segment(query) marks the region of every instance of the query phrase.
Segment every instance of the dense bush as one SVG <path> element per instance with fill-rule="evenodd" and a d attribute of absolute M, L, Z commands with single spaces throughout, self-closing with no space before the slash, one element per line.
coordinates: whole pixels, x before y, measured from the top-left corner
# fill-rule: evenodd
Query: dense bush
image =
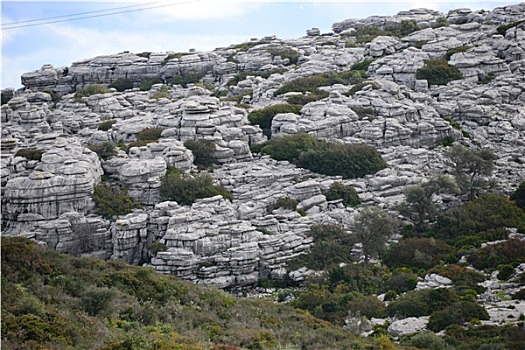
<path fill-rule="evenodd" d="M 418 281 L 418 276 L 412 272 L 406 271 L 395 272 L 385 283 L 387 289 L 395 292 L 398 294 L 404 293 L 409 291 L 415 289 Z"/>
<path fill-rule="evenodd" d="M 388 304 L 386 309 L 387 313 L 390 317 L 398 316 L 403 318 L 406 317 L 415 317 L 424 316 L 448 307 L 453 302 L 457 301 L 458 297 L 454 291 L 454 290 L 446 288 L 439 288 L 437 289 L 426 289 L 410 291 L 400 296 L 395 300 Z"/>
<path fill-rule="evenodd" d="M 448 27 L 449 25 L 449 23 L 446 17 L 442 16 L 441 16 L 436 19 L 435 23 L 432 24 L 432 28 Z"/>
<path fill-rule="evenodd" d="M 453 324 L 462 325 L 466 322 L 468 322 L 473 319 L 482 320 L 488 320 L 489 316 L 486 310 L 475 302 L 465 301 L 458 301 L 443 309 L 435 312 L 431 315 L 427 327 L 428 329 L 437 332 L 443 330 L 448 326 Z"/>
<path fill-rule="evenodd" d="M 345 185 L 338 181 L 334 181 L 330 186 L 329 191 L 325 195 L 327 200 L 330 201 L 341 199 L 343 200 L 342 203 L 346 206 L 355 206 L 361 203 L 360 199 L 355 189 L 350 185 Z"/>
<path fill-rule="evenodd" d="M 168 86 L 164 85 L 162 85 L 156 92 L 151 95 L 151 98 L 158 100 L 162 98 L 170 99 L 171 97 Z"/>
<path fill-rule="evenodd" d="M 172 85 L 180 85 L 184 88 L 185 88 L 190 84 L 194 84 L 199 82 L 204 76 L 204 74 L 186 74 L 182 75 L 178 75 L 174 77 L 167 79 L 167 82 Z"/>
<path fill-rule="evenodd" d="M 109 131 L 107 130 L 111 129 L 112 125 L 116 123 L 117 122 L 115 119 L 111 119 L 100 123 L 98 126 L 98 130 L 105 131 Z"/>
<path fill-rule="evenodd" d="M 283 197 L 278 198 L 275 202 L 268 204 L 267 209 L 267 213 L 272 213 L 274 209 L 275 210 L 281 208 L 287 210 L 296 210 L 297 208 L 298 202 L 292 198 L 283 196 Z"/>
<path fill-rule="evenodd" d="M 467 51 L 473 47 L 471 46 L 463 45 L 465 46 L 461 46 L 447 50 L 445 57 L 448 60 L 450 60 L 451 56 L 457 53 L 462 53 Z"/>
<path fill-rule="evenodd" d="M 115 88 L 118 92 L 122 92 L 126 90 L 131 89 L 135 86 L 134 85 L 131 79 L 127 78 L 118 78 L 109 85 L 110 88 Z"/>
<path fill-rule="evenodd" d="M 473 350 L 522 350 L 525 342 L 525 327 L 518 325 L 508 323 L 502 326 L 490 325 L 471 325 L 464 327 L 457 325 L 451 325 L 446 328 L 444 338 L 446 342 L 454 346 L 458 349 Z"/>
<path fill-rule="evenodd" d="M 416 71 L 416 79 L 424 79 L 428 81 L 429 85 L 445 85 L 449 82 L 454 80 L 463 79 L 463 76 L 459 70 L 455 67 L 448 64 L 447 60 L 443 59 L 430 59 L 425 61 L 425 65 L 421 68 Z"/>
<path fill-rule="evenodd" d="M 107 160 L 116 155 L 117 154 L 116 145 L 112 142 L 107 141 L 97 145 L 93 145 L 89 146 L 89 149 L 96 153 L 99 157 L 99 158 L 103 160 Z"/>
<path fill-rule="evenodd" d="M 510 239 L 504 242 L 489 245 L 483 248 L 478 249 L 472 252 L 466 259 L 477 269 L 496 269 L 498 265 L 507 264 L 515 266 L 525 262 L 525 242 L 518 239 Z"/>
<path fill-rule="evenodd" d="M 453 248 L 441 240 L 432 238 L 410 238 L 401 240 L 396 244 L 391 246 L 383 259 L 383 262 L 390 267 L 406 267 L 418 269 L 427 269 L 432 267 L 439 263 L 448 254 L 452 252 Z"/>
<path fill-rule="evenodd" d="M 524 23 L 525 21 L 525 20 L 520 20 L 522 21 L 511 22 L 513 23 L 505 24 L 501 25 L 496 28 L 497 33 L 502 35 L 505 36 L 508 29 L 510 29 L 516 27 L 522 23 Z"/>
<path fill-rule="evenodd" d="M 159 77 L 150 78 L 146 77 L 141 79 L 138 88 L 142 91 L 149 91 L 152 87 L 154 85 L 162 82 L 162 79 Z"/>
<path fill-rule="evenodd" d="M 184 142 L 184 146 L 190 150 L 191 150 L 194 156 L 194 164 L 205 168 L 210 167 L 217 163 L 217 159 L 215 154 L 216 146 L 215 142 L 211 140 L 205 139 L 198 139 L 196 140 L 188 140 Z"/>
<path fill-rule="evenodd" d="M 129 196 L 125 188 L 120 188 L 111 184 L 101 183 L 94 187 L 94 192 L 92 197 L 95 204 L 95 213 L 109 220 L 114 216 L 129 214 L 134 209 L 143 207 L 139 203 L 132 200 Z"/>
<path fill-rule="evenodd" d="M 156 127 L 152 128 L 147 128 L 143 129 L 136 134 L 137 139 L 138 141 L 142 141 L 159 140 L 164 129 L 159 127 Z"/>
<path fill-rule="evenodd" d="M 368 174 L 372 174 L 386 167 L 386 164 L 377 150 L 373 147 L 362 144 L 339 144 L 318 140 L 307 134 L 300 133 L 293 135 L 289 135 L 273 138 L 264 146 L 262 147 L 261 152 L 269 155 L 276 160 L 286 160 L 295 164 L 300 167 L 305 168 L 318 173 L 329 175 L 339 175 L 345 178 L 355 178 L 364 176 Z"/>
<path fill-rule="evenodd" d="M 435 237 L 447 240 L 451 244 L 457 247 L 468 246 L 479 246 L 480 243 L 493 240 L 504 239 L 508 236 L 508 232 L 503 228 L 510 227 L 517 227 L 521 232 L 525 231 L 525 213 L 506 197 L 499 195 L 484 195 L 462 205 L 450 209 L 439 216 L 435 230 L 436 232 Z"/>
<path fill-rule="evenodd" d="M 274 96 L 278 96 L 290 92 L 297 92 L 317 94 L 318 93 L 318 88 L 325 86 L 331 86 L 335 84 L 354 84 L 362 80 L 361 73 L 354 70 L 344 71 L 339 73 L 332 71 L 326 73 L 313 75 L 311 76 L 297 78 L 284 84 L 274 92 Z"/>
<path fill-rule="evenodd" d="M 75 93 L 74 97 L 76 101 L 80 101 L 82 97 L 87 97 L 92 95 L 109 93 L 109 91 L 106 87 L 100 84 L 93 84 L 79 90 Z"/>
<path fill-rule="evenodd" d="M 248 119 L 252 125 L 259 125 L 263 131 L 266 136 L 271 137 L 271 124 L 273 119 L 277 114 L 284 113 L 290 113 L 299 114 L 302 107 L 300 105 L 282 104 L 277 104 L 253 111 L 248 114 Z"/>
<path fill-rule="evenodd" d="M 422 331 L 412 336 L 406 343 L 409 345 L 415 346 L 419 349 L 442 350 L 451 350 L 451 347 L 447 345 L 443 338 L 429 331 Z"/>
<path fill-rule="evenodd" d="M 285 47 L 271 47 L 266 50 L 272 55 L 272 57 L 280 56 L 282 60 L 287 59 L 289 60 L 289 64 L 297 64 L 298 60 L 300 56 L 299 52 L 291 48 Z"/>
<path fill-rule="evenodd" d="M 236 73 L 227 83 L 227 86 L 234 86 L 238 84 L 239 82 L 244 80 L 248 77 L 250 76 L 261 77 L 265 79 L 269 78 L 272 74 L 281 73 L 285 72 L 287 70 L 284 68 L 281 69 L 278 68 L 269 70 L 261 71 L 245 71 Z"/>
<path fill-rule="evenodd" d="M 25 149 L 20 149 L 16 152 L 15 157 L 23 157 L 29 160 L 35 160 L 40 161 L 43 153 L 45 152 L 41 150 L 33 148 L 29 148 Z"/>
<path fill-rule="evenodd" d="M 160 190 L 161 198 L 164 200 L 170 200 L 175 201 L 182 205 L 190 205 L 195 202 L 196 199 L 210 197 L 218 195 L 222 195 L 226 199 L 233 200 L 233 196 L 221 186 L 215 185 L 213 183 L 213 178 L 211 175 L 203 173 L 195 176 L 175 172 L 167 174 L 162 180 Z"/>
<path fill-rule="evenodd" d="M 516 205 L 517 206 L 523 210 L 525 210 L 525 181 L 521 183 L 520 184 L 518 188 L 517 188 L 515 192 L 514 191 L 510 197 L 510 198 Z"/>
<path fill-rule="evenodd" d="M 505 264 L 498 266 L 498 273 L 497 278 L 501 280 L 507 280 L 511 277 L 512 277 L 514 273 L 514 269 L 511 265 Z"/>

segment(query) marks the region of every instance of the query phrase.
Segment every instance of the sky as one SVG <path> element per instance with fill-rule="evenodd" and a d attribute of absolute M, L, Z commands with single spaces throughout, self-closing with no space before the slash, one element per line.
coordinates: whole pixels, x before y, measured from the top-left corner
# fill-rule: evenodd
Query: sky
<path fill-rule="evenodd" d="M 468 0 L 453 2 L 436 0 L 426 1 L 380 1 L 367 0 L 345 1 L 290 1 L 188 0 L 96 1 L 1 1 L 2 41 L 1 57 L 2 73 L 0 85 L 2 89 L 8 87 L 21 88 L 20 76 L 24 73 L 37 70 L 45 64 L 51 64 L 56 67 L 69 66 L 75 61 L 127 51 L 134 52 L 186 52 L 192 48 L 198 51 L 210 51 L 218 47 L 223 47 L 270 35 L 283 39 L 298 38 L 306 35 L 306 30 L 315 27 L 320 28 L 322 33 L 330 32 L 333 23 L 352 18 L 362 18 L 373 15 L 393 15 L 400 11 L 415 8 L 431 8 L 446 13 L 452 8 L 490 9 L 520 2 L 499 0 L 487 2 Z"/>

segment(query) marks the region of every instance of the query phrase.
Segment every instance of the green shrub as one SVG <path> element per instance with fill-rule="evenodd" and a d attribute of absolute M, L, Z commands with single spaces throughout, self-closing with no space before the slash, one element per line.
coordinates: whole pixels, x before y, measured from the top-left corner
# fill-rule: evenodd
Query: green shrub
<path fill-rule="evenodd" d="M 425 65 L 421 68 L 416 71 L 416 79 L 424 79 L 428 81 L 429 85 L 445 85 L 449 82 L 455 80 L 463 79 L 463 76 L 459 70 L 455 67 L 448 64 L 447 60 L 443 59 L 430 59 L 425 61 Z"/>
<path fill-rule="evenodd" d="M 195 140 L 188 140 L 184 142 L 184 146 L 190 150 L 191 150 L 194 156 L 194 164 L 206 168 L 210 167 L 217 163 L 217 159 L 215 155 L 216 145 L 214 141 L 206 139 L 199 139 Z"/>
<path fill-rule="evenodd" d="M 501 280 L 507 280 L 514 275 L 514 269 L 511 265 L 505 264 L 498 266 L 498 273 L 497 278 Z"/>
<path fill-rule="evenodd" d="M 162 179 L 160 190 L 162 200 L 171 200 L 183 205 L 190 205 L 195 202 L 196 199 L 210 197 L 218 195 L 222 195 L 226 199 L 233 200 L 233 196 L 221 186 L 214 185 L 212 176 L 208 174 L 200 174 L 194 177 L 187 174 L 169 173 Z"/>
<path fill-rule="evenodd" d="M 356 42 L 357 44 L 361 44 L 366 43 L 371 41 L 375 38 L 379 36 L 384 36 L 389 34 L 385 31 L 376 26 L 365 26 L 356 28 L 355 27 L 355 31 L 351 34 L 356 37 Z"/>
<path fill-rule="evenodd" d="M 326 194 L 326 200 L 330 201 L 342 199 L 345 206 L 356 206 L 361 203 L 360 199 L 357 193 L 354 188 L 350 185 L 344 185 L 343 183 L 336 181 L 331 184 L 329 190 Z"/>
<path fill-rule="evenodd" d="M 79 90 L 75 93 L 74 98 L 76 101 L 80 101 L 82 97 L 87 97 L 92 95 L 109 93 L 109 91 L 106 87 L 100 84 L 93 84 Z"/>
<path fill-rule="evenodd" d="M 291 48 L 285 47 L 271 47 L 266 50 L 272 55 L 272 57 L 280 56 L 284 61 L 284 59 L 288 59 L 290 64 L 297 64 L 298 60 L 300 56 L 299 52 Z"/>
<path fill-rule="evenodd" d="M 525 181 L 521 182 L 519 186 L 516 190 L 516 191 L 511 194 L 510 198 L 515 204 L 517 206 L 523 210 L 525 210 Z"/>
<path fill-rule="evenodd" d="M 276 160 L 286 160 L 292 162 L 298 166 L 321 174 L 330 175 L 339 175 L 345 178 L 355 178 L 364 176 L 368 174 L 372 174 L 386 167 L 386 164 L 377 150 L 373 147 L 362 144 L 339 144 L 318 140 L 311 136 L 303 133 L 299 133 L 294 135 L 289 135 L 273 138 L 264 146 L 262 147 L 261 152 L 269 155 Z"/>
<path fill-rule="evenodd" d="M 464 301 L 458 301 L 443 309 L 435 312 L 431 315 L 427 327 L 430 330 L 436 332 L 443 330 L 448 326 L 454 324 L 461 325 L 473 319 L 484 320 L 489 320 L 489 315 L 485 309 L 474 302 Z"/>
<path fill-rule="evenodd" d="M 93 200 L 95 203 L 95 213 L 107 219 L 111 219 L 113 216 L 124 215 L 128 214 L 134 209 L 143 207 L 139 203 L 134 201 L 129 197 L 126 189 L 104 183 L 101 183 L 94 187 Z"/>
<path fill-rule="evenodd" d="M 516 265 L 525 262 L 525 242 L 514 238 L 501 243 L 493 244 L 473 251 L 466 259 L 477 269 L 495 269 L 499 265 L 503 264 Z"/>
<path fill-rule="evenodd" d="M 142 78 L 140 81 L 139 86 L 138 86 L 141 91 L 149 91 L 152 87 L 154 85 L 162 82 L 161 78 L 157 77 L 153 78 Z"/>
<path fill-rule="evenodd" d="M 29 160 L 35 160 L 40 161 L 43 153 L 45 152 L 39 149 L 29 148 L 27 149 L 20 149 L 16 152 L 15 157 L 23 157 Z"/>
<path fill-rule="evenodd" d="M 158 252 L 165 251 L 169 248 L 164 244 L 160 242 L 154 242 L 149 245 L 149 250 L 152 255 L 156 255 Z"/>
<path fill-rule="evenodd" d="M 407 342 L 408 345 L 414 346 L 419 349 L 442 350 L 449 350 L 450 348 L 444 340 L 439 336 L 429 331 L 422 331 L 412 336 Z"/>
<path fill-rule="evenodd" d="M 351 70 L 357 71 L 361 71 L 366 72 L 368 69 L 371 63 L 375 61 L 377 59 L 366 59 L 362 61 L 354 64 L 352 65 Z"/>
<path fill-rule="evenodd" d="M 445 57 L 447 61 L 450 60 L 451 56 L 457 53 L 462 53 L 467 51 L 473 47 L 471 46 L 463 45 L 465 46 L 461 46 L 447 50 Z"/>
<path fill-rule="evenodd" d="M 522 288 L 516 292 L 512 294 L 512 300 L 525 300 L 525 288 Z"/>
<path fill-rule="evenodd" d="M 50 89 L 46 89 L 42 91 L 47 94 L 50 95 L 51 99 L 55 106 L 61 99 L 61 96 L 60 96 L 52 90 Z"/>
<path fill-rule="evenodd" d="M 319 74 L 306 77 L 301 77 L 285 83 L 278 89 L 274 92 L 274 96 L 278 96 L 290 92 L 300 92 L 304 93 L 308 92 L 312 93 L 316 93 L 318 88 L 324 86 L 330 86 L 336 84 L 346 84 L 346 82 L 340 75 L 335 72 L 326 72 L 328 73 Z"/>
<path fill-rule="evenodd" d="M 127 146 L 124 147 L 124 149 L 128 154 L 129 152 L 129 150 L 134 147 L 140 147 L 145 146 L 150 143 L 158 143 L 158 140 L 144 140 L 142 141 L 134 141 L 130 142 Z"/>
<path fill-rule="evenodd" d="M 153 128 L 145 128 L 138 132 L 136 136 L 138 141 L 144 141 L 159 140 L 164 129 L 159 127 L 155 127 Z"/>
<path fill-rule="evenodd" d="M 417 275 L 411 272 L 399 272 L 393 274 L 385 283 L 387 289 L 394 292 L 398 294 L 404 293 L 409 291 L 415 289 L 418 281 Z"/>
<path fill-rule="evenodd" d="M 99 157 L 99 158 L 103 160 L 107 160 L 116 155 L 117 154 L 116 145 L 113 143 L 108 141 L 97 145 L 93 145 L 89 146 L 89 149 L 96 153 Z"/>
<path fill-rule="evenodd" d="M 360 120 L 366 119 L 370 121 L 371 121 L 378 117 L 378 112 L 374 109 L 370 107 L 366 107 L 352 106 L 351 108 L 358 116 Z"/>
<path fill-rule="evenodd" d="M 458 297 L 452 289 L 444 288 L 439 288 L 435 289 L 426 289 L 410 291 L 400 296 L 395 300 L 390 303 L 387 307 L 387 314 L 391 317 L 397 316 L 404 317 L 416 317 L 428 315 L 433 312 L 447 308 L 452 303 L 458 300 Z"/>
<path fill-rule="evenodd" d="M 118 92 L 122 92 L 126 90 L 131 89 L 135 86 L 134 85 L 131 79 L 127 78 L 118 78 L 108 86 L 111 88 L 115 88 Z"/>
<path fill-rule="evenodd" d="M 449 23 L 446 17 L 442 16 L 441 16 L 436 19 L 435 23 L 432 24 L 432 28 L 448 27 L 449 25 Z"/>
<path fill-rule="evenodd" d="M 516 27 L 522 23 L 524 23 L 525 21 L 525 20 L 520 20 L 522 21 L 511 22 L 513 23 L 505 24 L 501 25 L 496 28 L 497 33 L 502 35 L 504 36 L 506 35 L 506 31 L 509 29 Z"/>
<path fill-rule="evenodd" d="M 252 125 L 259 125 L 263 131 L 266 136 L 271 137 L 271 124 L 273 119 L 277 114 L 284 113 L 290 113 L 299 114 L 302 106 L 298 105 L 282 104 L 277 104 L 253 111 L 248 114 L 248 119 Z"/>
<path fill-rule="evenodd" d="M 116 295 L 115 291 L 111 289 L 103 287 L 102 288 L 96 287 L 92 287 L 83 294 L 81 298 L 83 307 L 85 311 L 89 314 L 93 316 L 97 315 L 102 312 L 109 313 L 112 301 Z"/>
<path fill-rule="evenodd" d="M 442 259 L 453 251 L 453 248 L 441 240 L 432 238 L 410 238 L 401 240 L 396 244 L 391 246 L 383 259 L 383 262 L 390 267 L 406 267 L 420 269 L 427 269 L 432 267 L 439 263 Z"/>
<path fill-rule="evenodd" d="M 441 144 L 445 147 L 451 146 L 455 141 L 455 138 L 449 134 L 442 139 Z"/>
<path fill-rule="evenodd" d="M 357 83 L 347 92 L 343 95 L 349 96 L 353 96 L 356 93 L 360 91 L 365 87 L 370 85 L 372 88 L 376 90 L 379 89 L 379 85 L 377 83 L 368 81 L 366 82 L 361 82 Z"/>
<path fill-rule="evenodd" d="M 495 73 L 491 72 L 488 72 L 490 73 L 479 75 L 478 74 L 478 79 L 477 84 L 487 84 L 494 80 L 496 76 Z"/>
<path fill-rule="evenodd" d="M 269 78 L 272 74 L 280 73 L 284 73 L 286 70 L 285 68 L 279 69 L 281 68 L 276 68 L 276 69 L 261 71 L 245 71 L 236 73 L 227 83 L 226 85 L 229 86 L 234 86 L 238 84 L 239 82 L 244 80 L 249 76 L 261 77 L 265 79 Z"/>
<path fill-rule="evenodd" d="M 111 119 L 100 123 L 98 126 L 98 130 L 104 131 L 108 131 L 112 126 L 113 125 L 117 122 L 115 119 Z"/>
<path fill-rule="evenodd" d="M 186 88 L 188 84 L 194 84 L 199 82 L 204 76 L 204 74 L 186 74 L 184 75 L 180 75 L 167 79 L 167 82 L 172 85 L 181 85 L 182 87 Z"/>
<path fill-rule="evenodd" d="M 303 94 L 299 95 L 294 95 L 287 97 L 287 102 L 290 104 L 295 105 L 299 105 L 303 106 L 309 103 L 313 102 L 318 101 L 329 96 L 329 93 L 325 91 L 321 90 L 317 90 L 315 93 L 306 95 Z"/>

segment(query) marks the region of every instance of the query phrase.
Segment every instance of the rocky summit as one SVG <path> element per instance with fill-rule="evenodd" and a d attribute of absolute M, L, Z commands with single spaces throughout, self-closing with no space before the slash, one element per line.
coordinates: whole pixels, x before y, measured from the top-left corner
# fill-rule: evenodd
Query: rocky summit
<path fill-rule="evenodd" d="M 305 268 L 292 270 L 286 262 L 309 251 L 314 241 L 307 231 L 315 224 L 338 224 L 349 233 L 358 210 L 326 197 L 331 185 L 337 182 L 354 187 L 363 205 L 374 205 L 393 213 L 404 200 L 406 186 L 420 184 L 440 174 L 452 174 L 452 165 L 446 153 L 452 143 L 492 151 L 497 158 L 491 177 L 500 192 L 510 194 L 525 177 L 525 3 L 478 11 L 459 9 L 445 14 L 425 9 L 406 10 L 393 16 L 375 16 L 364 19 L 349 19 L 333 24 L 333 33 L 322 33 L 316 28 L 308 29 L 304 37 L 286 40 L 271 36 L 205 52 L 125 52 L 76 61 L 66 68 L 48 65 L 20 77 L 25 88 L 2 90 L 1 138 L 2 236 L 25 236 L 65 253 L 80 254 L 104 258 L 119 258 L 194 282 L 230 289 L 253 287 L 262 279 L 303 281 L 313 272 Z M 375 173 L 356 178 L 322 175 L 282 160 L 276 160 L 255 150 L 270 139 L 303 133 L 339 144 L 364 144 L 376 148 L 388 166 Z M 161 181 L 174 170 L 187 176 L 206 173 L 232 195 L 232 199 L 217 193 L 189 204 L 165 199 Z M 97 209 L 94 198 L 101 184 L 118 184 L 136 205 L 126 215 L 106 215 Z M 283 104 L 301 105 L 299 112 L 276 113 L 269 128 L 251 121 L 250 113 Z M 214 146 L 215 165 L 204 170 L 197 162 L 198 154 L 187 141 L 210 140 Z M 396 336 L 424 328 L 421 319 L 407 319 L 389 325 Z M 459 195 L 437 195 L 432 199 L 444 209 L 462 201 Z M 451 284 L 447 278 L 435 275 L 419 282 L 418 287 L 427 288 Z M 321 78 L 345 77 L 304 90 L 298 83 Z M 282 197 L 296 201 L 296 209 L 274 206 Z M 437 62 L 446 69 L 423 75 L 432 62 Z M 490 287 L 497 291 L 503 288 L 493 277 Z M 495 322 L 502 317 L 495 306 L 491 314 Z M 114 145 L 106 155 L 99 151 L 106 145 Z M 158 131 L 156 138 L 143 136 L 148 131 Z M 352 250 L 359 256 L 359 244 Z M 441 81 L 452 71 L 450 79 Z"/>

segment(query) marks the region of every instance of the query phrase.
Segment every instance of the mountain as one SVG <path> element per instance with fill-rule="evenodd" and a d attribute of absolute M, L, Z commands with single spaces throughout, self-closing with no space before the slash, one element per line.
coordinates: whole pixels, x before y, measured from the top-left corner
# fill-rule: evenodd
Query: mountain
<path fill-rule="evenodd" d="M 419 282 L 420 289 L 454 288 L 448 301 L 472 311 L 464 321 L 487 318 L 485 324 L 518 323 L 523 312 L 523 252 L 525 224 L 522 202 L 525 167 L 525 3 L 481 11 L 458 9 L 445 14 L 425 9 L 403 11 L 396 15 L 347 20 L 333 24 L 333 32 L 324 34 L 312 27 L 303 38 L 284 40 L 271 36 L 207 52 L 121 53 L 97 57 L 58 68 L 49 65 L 22 75 L 23 90 L 2 90 L 2 236 L 23 236 L 62 253 L 105 259 L 118 259 L 201 284 L 243 293 L 261 285 L 304 286 L 305 280 L 320 278 L 316 284 L 326 289 L 319 303 L 296 296 L 298 306 L 337 324 L 363 313 L 363 305 L 392 290 L 396 296 L 407 291 L 387 283 L 394 276 L 411 280 L 409 291 Z M 387 317 L 420 317 L 404 330 L 390 332 L 403 335 L 436 323 L 440 308 Z M 390 309 L 383 301 L 366 317 L 386 319 Z M 357 292 L 367 300 L 360 306 L 351 302 Z M 365 284 L 351 282 L 362 273 L 367 276 Z M 490 313 L 477 313 L 476 300 Z M 360 265 L 364 270 L 348 271 Z"/>

